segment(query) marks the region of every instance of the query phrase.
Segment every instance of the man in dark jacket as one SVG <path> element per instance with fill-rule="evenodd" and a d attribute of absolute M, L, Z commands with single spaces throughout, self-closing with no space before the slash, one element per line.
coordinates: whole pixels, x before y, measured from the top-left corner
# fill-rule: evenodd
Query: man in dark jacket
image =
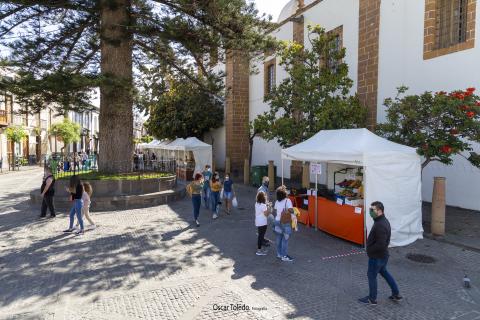
<path fill-rule="evenodd" d="M 389 222 L 384 214 L 384 207 L 382 203 L 377 201 L 371 204 L 370 215 L 373 218 L 374 222 L 367 239 L 367 254 L 369 258 L 368 266 L 369 296 L 358 300 L 362 303 L 376 305 L 377 303 L 377 276 L 379 273 L 386 280 L 392 291 L 392 295 L 388 298 L 395 302 L 402 300 L 402 298 L 399 294 L 398 286 L 393 278 L 387 270 L 387 266 L 389 255 L 388 250 L 388 246 L 390 242 L 391 232 L 391 228 Z"/>
<path fill-rule="evenodd" d="M 53 200 L 55 192 L 55 178 L 51 171 L 50 167 L 45 167 L 45 173 L 44 178 L 42 182 L 41 189 L 41 194 L 43 198 L 42 203 L 41 209 L 41 213 L 40 217 L 46 217 L 47 207 L 48 207 L 50 211 L 50 217 L 56 217 L 55 210 Z"/>

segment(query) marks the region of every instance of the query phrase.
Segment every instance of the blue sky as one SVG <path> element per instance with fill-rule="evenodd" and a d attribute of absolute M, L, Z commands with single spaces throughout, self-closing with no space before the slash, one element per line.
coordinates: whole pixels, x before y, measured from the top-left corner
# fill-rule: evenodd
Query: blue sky
<path fill-rule="evenodd" d="M 280 13 L 280 12 L 285 5 L 290 1 L 288 0 L 255 0 L 256 5 L 260 12 L 264 12 L 268 14 L 272 15 L 273 21 L 276 22 Z"/>

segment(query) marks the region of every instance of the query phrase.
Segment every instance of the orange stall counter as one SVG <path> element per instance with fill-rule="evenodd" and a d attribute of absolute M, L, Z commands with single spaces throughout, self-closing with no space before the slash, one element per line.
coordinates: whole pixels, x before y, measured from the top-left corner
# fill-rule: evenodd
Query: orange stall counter
<path fill-rule="evenodd" d="M 318 214 L 317 219 L 317 228 L 323 231 L 343 239 L 362 245 L 364 244 L 364 208 L 361 206 L 361 213 L 355 213 L 355 207 L 347 205 L 340 205 L 334 202 L 318 196 L 317 201 L 317 210 Z M 315 196 L 309 196 L 309 218 L 312 225 L 315 223 Z"/>

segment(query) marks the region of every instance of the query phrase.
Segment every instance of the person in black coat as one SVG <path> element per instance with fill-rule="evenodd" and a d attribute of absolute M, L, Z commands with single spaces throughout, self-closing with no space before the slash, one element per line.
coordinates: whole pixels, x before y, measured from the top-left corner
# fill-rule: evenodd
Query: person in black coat
<path fill-rule="evenodd" d="M 50 212 L 50 217 L 56 217 L 55 210 L 53 200 L 55 192 L 55 178 L 51 171 L 50 167 L 46 167 L 45 170 L 44 178 L 42 182 L 41 189 L 41 194 L 43 198 L 42 202 L 41 211 L 40 217 L 46 217 L 47 207 L 49 208 Z"/>
<path fill-rule="evenodd" d="M 384 214 L 384 205 L 380 202 L 376 201 L 371 204 L 370 215 L 374 221 L 373 225 L 368 236 L 366 245 L 367 249 L 367 254 L 369 258 L 368 266 L 369 296 L 359 299 L 361 303 L 377 305 L 377 275 L 379 274 L 386 280 L 392 291 L 392 295 L 388 298 L 394 301 L 399 301 L 403 299 L 399 294 L 399 290 L 395 281 L 391 275 L 387 270 L 387 265 L 389 257 L 388 247 L 390 242 L 391 232 L 391 228 L 388 220 Z"/>

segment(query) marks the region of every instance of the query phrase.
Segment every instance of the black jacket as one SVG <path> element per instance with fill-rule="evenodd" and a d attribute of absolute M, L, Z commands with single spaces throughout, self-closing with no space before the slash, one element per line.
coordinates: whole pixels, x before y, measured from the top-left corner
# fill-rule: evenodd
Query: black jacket
<path fill-rule="evenodd" d="M 54 176 L 53 175 L 49 175 L 43 180 L 40 191 L 43 192 L 46 186 L 46 183 L 49 178 L 52 178 L 52 182 L 49 187 L 49 189 L 45 192 L 45 196 L 54 196 L 55 192 L 55 183 L 56 181 Z"/>
<path fill-rule="evenodd" d="M 374 219 L 374 224 L 368 236 L 367 241 L 367 254 L 369 258 L 382 259 L 388 256 L 388 246 L 390 242 L 391 232 L 391 228 L 388 219 L 383 215 Z"/>

